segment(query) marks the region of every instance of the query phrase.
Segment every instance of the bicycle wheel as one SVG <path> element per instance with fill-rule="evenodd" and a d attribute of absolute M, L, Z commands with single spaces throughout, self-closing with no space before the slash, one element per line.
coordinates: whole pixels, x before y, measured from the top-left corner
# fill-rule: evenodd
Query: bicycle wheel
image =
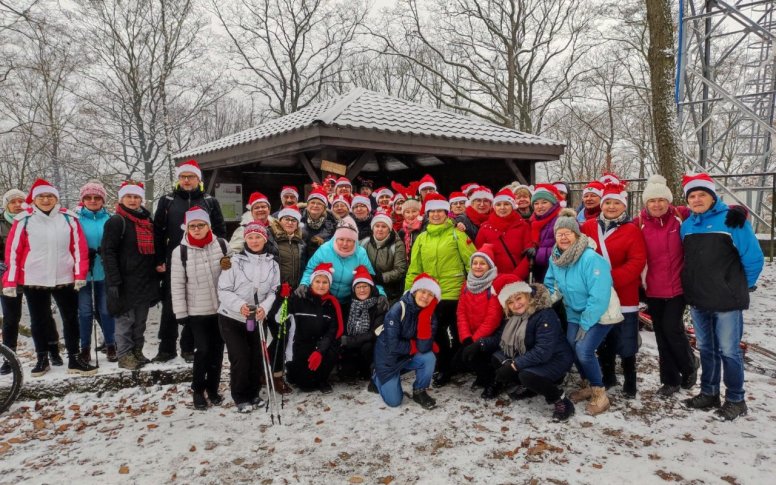
<path fill-rule="evenodd" d="M 20 393 L 22 386 L 23 379 L 22 366 L 15 353 L 9 348 L 4 345 L 0 344 L 0 361 L 6 362 L 10 365 L 11 373 L 4 375 L 0 375 L 0 413 L 5 412 L 14 402 Z"/>

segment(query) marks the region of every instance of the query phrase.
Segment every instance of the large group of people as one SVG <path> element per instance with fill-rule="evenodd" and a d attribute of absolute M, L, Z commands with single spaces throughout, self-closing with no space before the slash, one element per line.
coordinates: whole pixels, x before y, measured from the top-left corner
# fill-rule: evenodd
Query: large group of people
<path fill-rule="evenodd" d="M 77 209 L 62 208 L 57 188 L 39 178 L 26 193 L 13 188 L 4 194 L 1 220 L 3 343 L 16 350 L 22 300 L 26 298 L 37 359 L 30 375 L 42 376 L 54 365 L 64 365 L 50 302 L 53 297 L 61 315 L 69 373 L 96 374 L 91 356 L 98 351 L 91 324 L 98 321 L 106 359 L 129 371 L 179 356 L 193 364 L 193 406 L 204 410 L 225 400 L 219 393 L 224 350 L 229 356 L 231 397 L 239 413 L 262 407 L 261 381 L 279 392 L 332 392 L 331 374 L 342 380 L 361 380 L 391 408 L 403 402 L 402 374 L 415 372 L 410 398 L 427 410 L 437 405 L 430 391 L 473 374 L 472 389 L 482 388 L 481 399 L 493 399 L 505 392 L 515 401 L 540 395 L 553 407 L 552 420 L 567 421 L 581 402 L 590 416 L 605 413 L 614 387 L 628 400 L 638 395 L 639 309 L 645 302 L 654 325 L 660 364 L 660 396 L 667 398 L 695 386 L 700 367 L 700 392 L 683 403 L 693 409 L 716 409 L 720 419 L 731 420 L 746 413 L 743 359 L 740 348 L 744 314 L 765 260 L 744 208 L 726 206 L 708 174 L 687 174 L 682 182 L 685 205 L 673 205 L 673 195 L 662 176 L 650 176 L 642 195 L 643 209 L 629 216 L 627 185 L 612 173 L 586 184 L 577 211 L 572 209 L 568 185 L 561 182 L 530 186 L 514 183 L 496 189 L 470 182 L 444 198 L 431 175 L 405 186 L 397 183 L 375 189 L 365 181 L 356 194 L 352 180 L 330 177 L 302 197 L 296 186 L 281 188 L 281 207 L 274 211 L 267 195 L 252 192 L 238 228 L 229 236 L 218 201 L 204 191 L 202 172 L 195 160 L 177 166 L 175 190 L 159 199 L 153 216 L 146 207 L 143 183 L 128 180 L 119 187 L 115 211 L 107 210 L 107 190 L 94 180 L 82 186 Z M 162 303 L 158 353 L 152 360 L 143 354 L 149 308 Z M 686 305 L 690 306 L 700 358 L 695 357 L 682 323 Z M 565 388 L 572 366 L 581 376 L 573 390 Z M 720 381 L 725 380 L 724 404 L 720 396 Z M 619 358 L 623 384 L 617 379 Z"/>

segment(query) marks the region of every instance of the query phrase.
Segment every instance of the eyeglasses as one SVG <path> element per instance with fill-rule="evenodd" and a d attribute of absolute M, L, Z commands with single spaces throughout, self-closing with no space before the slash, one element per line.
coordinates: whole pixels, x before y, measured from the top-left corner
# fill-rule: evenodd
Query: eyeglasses
<path fill-rule="evenodd" d="M 34 196 L 37 198 L 52 199 L 56 199 L 57 197 L 56 195 L 49 193 L 44 193 Z"/>
<path fill-rule="evenodd" d="M 569 239 L 575 234 L 572 232 L 559 232 L 555 234 L 556 239 Z"/>
<path fill-rule="evenodd" d="M 179 181 L 180 180 L 191 180 L 198 179 L 198 176 L 194 174 L 189 175 L 183 174 L 182 174 L 178 176 Z"/>
<path fill-rule="evenodd" d="M 100 196 L 88 195 L 83 197 L 83 200 L 88 201 L 95 201 L 102 200 L 102 197 Z"/>
<path fill-rule="evenodd" d="M 188 227 L 190 229 L 194 229 L 199 230 L 208 227 L 208 224 L 204 223 L 200 223 L 196 224 L 192 223 L 193 224 L 189 224 Z"/>

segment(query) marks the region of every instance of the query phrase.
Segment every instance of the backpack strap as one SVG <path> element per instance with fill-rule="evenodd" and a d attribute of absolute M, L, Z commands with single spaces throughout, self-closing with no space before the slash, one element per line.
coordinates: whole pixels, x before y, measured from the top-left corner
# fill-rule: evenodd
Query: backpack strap
<path fill-rule="evenodd" d="M 188 283 L 187 267 L 188 251 L 188 246 L 183 244 L 179 244 L 180 252 L 180 256 L 182 265 L 184 270 L 184 274 L 185 282 Z"/>
<path fill-rule="evenodd" d="M 222 253 L 224 257 L 227 255 L 228 251 L 227 242 L 225 239 L 221 238 L 217 238 L 217 240 L 221 249 Z"/>

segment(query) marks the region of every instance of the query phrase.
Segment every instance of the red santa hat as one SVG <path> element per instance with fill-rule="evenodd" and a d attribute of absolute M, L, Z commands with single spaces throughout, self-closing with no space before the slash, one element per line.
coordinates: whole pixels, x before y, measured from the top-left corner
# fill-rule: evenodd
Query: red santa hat
<path fill-rule="evenodd" d="M 352 187 L 352 185 L 351 181 L 347 178 L 343 176 L 336 179 L 335 186 L 335 190 L 337 187 L 344 186 L 348 186 Z"/>
<path fill-rule="evenodd" d="M 496 267 L 494 262 L 495 258 L 494 255 L 495 253 L 493 245 L 489 243 L 484 243 L 470 258 L 470 266 L 475 256 L 476 257 L 480 257 L 486 260 L 489 265 L 491 269 Z"/>
<path fill-rule="evenodd" d="M 715 183 L 708 173 L 688 173 L 683 176 L 682 185 L 685 200 L 693 190 L 703 190 L 707 192 L 716 199 L 717 195 Z"/>
<path fill-rule="evenodd" d="M 380 187 L 374 191 L 374 194 L 376 198 L 381 198 L 379 197 L 386 196 L 393 197 L 394 195 L 393 191 L 386 187 Z"/>
<path fill-rule="evenodd" d="M 333 207 L 334 205 L 338 203 L 342 203 L 346 205 L 349 211 L 351 208 L 351 197 L 346 195 L 337 195 L 339 196 L 335 196 L 332 200 L 331 206 Z"/>
<path fill-rule="evenodd" d="M 286 195 L 293 195 L 298 201 L 299 195 L 299 193 L 296 187 L 292 186 L 283 186 L 280 193 L 281 198 L 285 196 Z"/>
<path fill-rule="evenodd" d="M 31 204 L 36 196 L 44 194 L 53 194 L 59 200 L 59 193 L 57 189 L 47 181 L 41 178 L 37 178 L 32 185 L 26 199 L 26 204 Z"/>
<path fill-rule="evenodd" d="M 332 263 L 324 262 L 317 265 L 312 273 L 310 277 L 311 282 L 318 276 L 323 276 L 327 278 L 330 284 L 332 283 L 333 279 L 334 268 Z"/>
<path fill-rule="evenodd" d="M 145 195 L 144 184 L 141 182 L 136 182 L 126 181 L 122 183 L 118 192 L 118 196 L 119 202 L 125 195 L 134 195 L 138 196 L 142 199 L 145 199 Z"/>
<path fill-rule="evenodd" d="M 186 173 L 194 173 L 202 182 L 202 172 L 197 161 L 192 159 L 183 163 L 175 168 L 175 173 L 176 177 L 180 177 L 181 174 Z"/>
<path fill-rule="evenodd" d="M 414 280 L 409 293 L 413 294 L 419 290 L 426 290 L 432 293 L 437 300 L 441 300 L 441 288 L 438 282 L 433 277 L 426 273 L 420 273 Z"/>
<path fill-rule="evenodd" d="M 561 194 L 555 186 L 551 184 L 543 184 L 536 184 L 531 200 L 532 204 L 539 200 L 546 200 L 553 204 L 558 203 L 562 198 Z"/>
<path fill-rule="evenodd" d="M 483 186 L 479 186 L 472 191 L 469 196 L 469 200 L 472 201 L 478 199 L 484 199 L 489 200 L 492 202 L 494 197 L 492 191 L 487 187 Z"/>
<path fill-rule="evenodd" d="M 315 189 L 308 195 L 307 200 L 308 204 L 312 199 L 317 199 L 321 201 L 327 208 L 329 203 L 327 191 L 323 187 L 319 187 Z"/>
<path fill-rule="evenodd" d="M 624 185 L 618 184 L 606 184 L 604 190 L 603 196 L 601 198 L 601 206 L 607 200 L 611 199 L 620 201 L 622 203 L 627 206 L 628 204 L 628 195 Z"/>
<path fill-rule="evenodd" d="M 426 213 L 435 210 L 439 210 L 450 211 L 450 205 L 448 201 L 440 194 L 436 193 L 432 193 L 427 196 L 424 202 L 422 212 Z"/>
<path fill-rule="evenodd" d="M 372 277 L 369 272 L 366 266 L 362 265 L 358 265 L 353 272 L 354 276 L 352 284 L 352 287 L 354 287 L 359 283 L 366 283 L 372 286 L 375 286 Z"/>
<path fill-rule="evenodd" d="M 466 202 L 468 199 L 466 195 L 462 192 L 460 192 L 456 191 L 451 193 L 449 198 L 449 202 L 452 204 L 458 202 Z"/>
<path fill-rule="evenodd" d="M 359 194 L 353 197 L 352 200 L 351 204 L 351 208 L 354 207 L 359 204 L 365 205 L 370 212 L 372 208 L 371 206 L 371 202 L 370 198 Z"/>
<path fill-rule="evenodd" d="M 406 197 L 402 194 L 397 192 L 392 198 L 390 204 L 393 208 L 398 201 L 405 201 Z"/>
<path fill-rule="evenodd" d="M 505 284 L 498 293 L 499 302 L 506 313 L 508 311 L 507 304 L 510 298 L 515 295 L 520 293 L 533 294 L 533 289 L 529 284 L 522 280 L 518 280 Z"/>
<path fill-rule="evenodd" d="M 185 214 L 184 219 L 184 224 L 180 227 L 184 230 L 186 230 L 187 226 L 194 221 L 202 221 L 206 223 L 210 226 L 211 222 L 210 217 L 207 211 L 202 208 L 198 206 L 194 206 L 189 209 Z"/>
<path fill-rule="evenodd" d="M 291 217 L 297 220 L 297 222 L 301 221 L 301 213 L 296 205 L 290 205 L 292 206 L 285 207 L 278 212 L 278 219 L 281 219 L 285 217 Z"/>
<path fill-rule="evenodd" d="M 251 210 L 254 205 L 258 203 L 265 203 L 268 207 L 272 207 L 267 197 L 263 194 L 259 192 L 254 192 L 250 195 L 248 204 L 246 205 L 246 209 Z"/>
<path fill-rule="evenodd" d="M 425 174 L 421 179 L 417 190 L 431 189 L 437 190 L 437 186 L 433 178 L 429 174 Z"/>
<path fill-rule="evenodd" d="M 604 189 L 605 187 L 603 183 L 599 181 L 591 181 L 583 188 L 582 193 L 583 198 L 587 193 L 593 193 L 599 197 L 603 196 Z"/>
<path fill-rule="evenodd" d="M 605 185 L 610 184 L 621 185 L 621 180 L 619 176 L 611 172 L 604 172 L 601 177 L 597 180 Z"/>
<path fill-rule="evenodd" d="M 462 186 L 461 185 L 461 190 L 467 197 L 471 197 L 471 192 L 481 187 L 480 186 L 480 185 L 474 182 L 470 182 L 472 183 L 467 183 Z"/>
<path fill-rule="evenodd" d="M 387 226 L 392 227 L 393 223 L 390 213 L 384 209 L 381 208 L 376 211 L 370 223 L 370 227 L 374 228 L 375 224 L 379 222 L 384 222 Z"/>
<path fill-rule="evenodd" d="M 496 195 L 493 199 L 493 203 L 504 202 L 508 202 L 513 208 L 516 208 L 516 202 L 514 197 L 514 193 L 508 188 L 504 188 L 496 194 Z"/>
<path fill-rule="evenodd" d="M 251 221 L 245 226 L 243 236 L 244 238 L 251 234 L 258 234 L 266 240 L 268 240 L 267 228 L 264 225 L 257 221 Z"/>
<path fill-rule="evenodd" d="M 565 195 L 568 194 L 568 188 L 564 182 L 560 181 L 556 181 L 551 184 L 560 192 L 560 193 Z"/>

